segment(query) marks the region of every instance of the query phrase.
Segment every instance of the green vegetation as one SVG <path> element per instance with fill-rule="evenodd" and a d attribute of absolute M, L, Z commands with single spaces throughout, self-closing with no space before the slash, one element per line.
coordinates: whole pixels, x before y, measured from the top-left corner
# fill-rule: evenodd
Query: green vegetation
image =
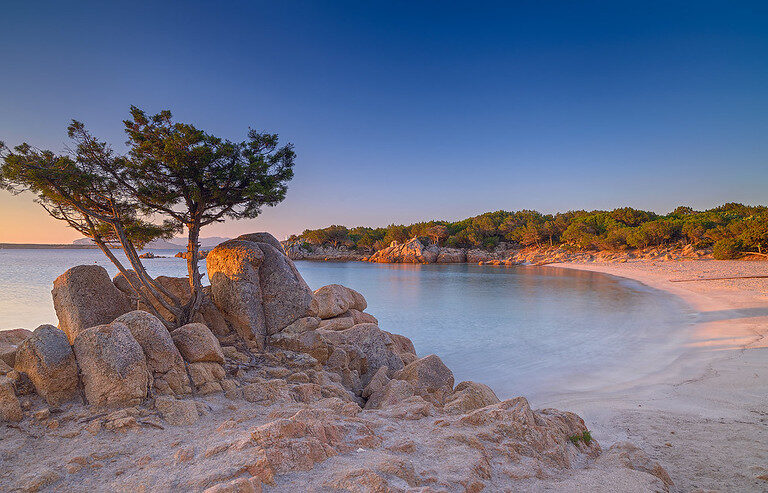
<path fill-rule="evenodd" d="M 128 148 L 127 155 L 117 155 L 105 142 L 95 139 L 81 122 L 73 121 L 67 129 L 75 147 L 64 155 L 35 148 L 25 143 L 10 149 L 0 142 L 0 186 L 15 193 L 30 192 L 48 213 L 94 241 L 124 275 L 138 295 L 153 312 L 171 328 L 192 321 L 202 302 L 202 283 L 198 267 L 200 230 L 207 225 L 227 219 L 255 218 L 264 206 L 274 206 L 284 199 L 288 182 L 293 176 L 294 152 L 291 144 L 278 147 L 278 135 L 249 131 L 247 140 L 238 143 L 216 137 L 188 124 L 173 121 L 171 113 L 167 110 L 151 116 L 136 107 L 130 107 L 131 119 L 124 121 Z M 136 250 L 155 238 L 168 238 L 185 229 L 188 234 L 187 262 L 191 295 L 189 301 L 183 302 L 147 274 Z M 138 278 L 138 284 L 127 274 L 127 270 L 108 248 L 109 243 L 119 243 Z M 162 317 L 147 298 L 147 292 L 173 315 L 172 320 Z"/>
<path fill-rule="evenodd" d="M 715 258 L 735 258 L 746 252 L 762 253 L 768 245 L 768 207 L 729 203 L 706 211 L 698 211 L 682 206 L 665 215 L 626 207 L 607 211 L 572 211 L 550 215 L 528 210 L 514 212 L 500 211 L 487 213 L 455 222 L 441 221 L 421 222 L 409 225 L 391 225 L 385 228 L 356 227 L 351 229 L 337 225 L 322 229 L 304 231 L 301 235 L 294 235 L 288 240 L 304 242 L 309 245 L 326 245 L 369 251 L 384 248 L 394 241 L 403 242 L 414 237 L 420 238 L 422 242 L 451 247 L 492 249 L 504 241 L 509 246 L 561 246 L 582 250 L 622 250 L 672 244 L 692 245 L 696 248 L 714 247 Z"/>
<path fill-rule="evenodd" d="M 578 434 L 567 437 L 574 445 L 578 445 L 578 441 L 583 441 L 586 445 L 590 445 L 592 439 L 590 431 L 586 429 L 582 434 Z"/>

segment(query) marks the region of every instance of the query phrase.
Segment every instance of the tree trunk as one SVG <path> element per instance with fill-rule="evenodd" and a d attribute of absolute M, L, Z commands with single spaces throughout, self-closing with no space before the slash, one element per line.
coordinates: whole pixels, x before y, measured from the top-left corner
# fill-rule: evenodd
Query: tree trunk
<path fill-rule="evenodd" d="M 133 282 L 131 282 L 131 277 L 128 272 L 122 264 L 114 255 L 106 244 L 102 241 L 100 239 L 92 238 L 102 251 L 124 276 L 126 280 L 137 295 L 144 303 L 152 314 L 156 316 L 169 330 L 174 328 L 173 321 L 166 320 L 158 311 L 145 295 L 140 286 L 135 286 Z"/>
<path fill-rule="evenodd" d="M 202 303 L 203 295 L 202 283 L 198 265 L 199 259 L 199 242 L 200 224 L 197 220 L 186 225 L 188 229 L 187 262 L 190 290 L 191 294 L 190 299 L 183 309 L 182 318 L 180 325 L 190 323 L 194 318 Z"/>
<path fill-rule="evenodd" d="M 135 271 L 140 281 L 147 289 L 152 296 L 178 320 L 182 314 L 181 303 L 177 298 L 149 276 L 139 258 L 132 243 L 127 237 L 124 230 L 120 224 L 113 224 L 113 228 L 120 241 L 122 247 L 125 254 Z M 165 296 L 172 301 L 170 302 L 166 301 Z"/>

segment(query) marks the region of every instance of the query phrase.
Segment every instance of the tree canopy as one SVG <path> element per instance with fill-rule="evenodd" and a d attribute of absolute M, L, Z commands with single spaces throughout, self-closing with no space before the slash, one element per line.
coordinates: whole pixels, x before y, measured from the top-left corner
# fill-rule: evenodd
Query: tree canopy
<path fill-rule="evenodd" d="M 347 248 L 369 251 L 386 247 L 392 241 L 402 242 L 414 237 L 443 246 L 466 248 L 493 248 L 503 242 L 512 247 L 557 245 L 575 249 L 617 250 L 674 244 L 690 244 L 698 248 L 713 247 L 718 258 L 727 258 L 749 251 L 760 253 L 768 246 L 768 207 L 730 203 L 703 211 L 697 211 L 683 205 L 666 215 L 625 207 L 612 210 L 575 211 L 553 214 L 543 214 L 533 210 L 491 212 L 454 222 L 437 220 L 404 225 L 393 224 L 382 228 L 357 227 L 350 229 L 336 225 L 329 228 L 305 231 L 292 239 L 316 245 L 339 245 L 326 239 L 332 229 L 335 236 L 345 237 Z"/>
<path fill-rule="evenodd" d="M 187 123 L 175 122 L 168 110 L 151 116 L 133 105 L 130 109 L 131 118 L 124 121 L 128 150 L 124 155 L 117 154 L 108 144 L 93 137 L 83 123 L 73 120 L 67 130 L 75 146 L 62 154 L 36 149 L 25 142 L 11 149 L 0 142 L 0 186 L 15 193 L 30 192 L 35 194 L 37 202 L 54 218 L 62 220 L 85 236 L 93 239 L 122 273 L 128 271 L 109 250 L 109 243 L 119 242 L 141 283 L 131 287 L 146 300 L 146 291 L 173 315 L 173 320 L 164 320 L 168 326 L 179 325 L 192 320 L 202 301 L 202 283 L 198 266 L 200 229 L 208 225 L 228 219 L 256 218 L 264 206 L 274 206 L 285 198 L 287 183 L 292 177 L 295 154 L 292 143 L 280 146 L 277 135 L 249 129 L 246 140 L 234 142 L 211 135 Z M 136 251 L 154 238 L 169 238 L 185 229 L 188 233 L 187 260 L 191 297 L 184 303 L 153 280 L 146 272 Z"/>

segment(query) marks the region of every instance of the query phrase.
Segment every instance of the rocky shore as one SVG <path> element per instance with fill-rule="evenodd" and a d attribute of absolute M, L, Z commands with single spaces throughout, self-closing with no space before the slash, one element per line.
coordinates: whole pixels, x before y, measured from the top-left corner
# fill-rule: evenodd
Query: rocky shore
<path fill-rule="evenodd" d="M 328 246 L 323 246 L 311 245 L 302 241 L 295 242 L 289 241 L 283 241 L 282 244 L 287 255 L 293 260 L 330 261 L 342 262 L 353 261 L 360 261 L 367 257 L 372 252 L 366 252 Z"/>
<path fill-rule="evenodd" d="M 287 255 L 294 260 L 339 261 L 365 261 L 377 263 L 405 263 L 418 264 L 467 263 L 485 265 L 540 265 L 563 262 L 625 262 L 632 259 L 647 260 L 689 260 L 712 259 L 712 249 L 696 249 L 691 245 L 682 246 L 674 245 L 632 250 L 602 251 L 580 251 L 568 249 L 561 246 L 547 247 L 510 248 L 507 244 L 503 244 L 492 250 L 442 247 L 432 244 L 425 245 L 416 237 L 404 243 L 393 242 L 390 246 L 371 253 L 324 246 L 315 246 L 297 242 L 283 242 Z"/>
<path fill-rule="evenodd" d="M 341 285 L 330 285 L 311 291 L 277 240 L 265 233 L 254 233 L 220 244 L 207 255 L 208 286 L 203 308 L 194 322 L 169 331 L 160 320 L 144 310 L 122 274 L 110 279 L 102 267 L 91 265 L 71 268 L 54 281 L 52 294 L 59 324 L 40 326 L 32 332 L 21 329 L 0 333 L 0 484 L 2 491 L 196 491 L 223 492 L 292 491 L 669 491 L 673 484 L 665 469 L 629 442 L 618 442 L 604 450 L 591 435 L 587 425 L 577 414 L 553 409 L 533 410 L 524 396 L 500 401 L 491 389 L 478 382 L 458 382 L 437 355 L 419 356 L 409 338 L 380 329 L 362 294 Z M 187 279 L 160 277 L 156 280 L 177 296 L 189 298 Z"/>

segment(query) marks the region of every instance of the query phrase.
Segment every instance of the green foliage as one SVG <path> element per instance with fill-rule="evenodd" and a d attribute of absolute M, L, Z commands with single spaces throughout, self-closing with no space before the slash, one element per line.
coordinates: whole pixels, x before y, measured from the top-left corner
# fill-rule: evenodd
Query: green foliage
<path fill-rule="evenodd" d="M 249 130 L 246 140 L 238 143 L 216 137 L 188 124 L 174 121 L 169 110 L 150 116 L 132 105 L 129 120 L 124 121 L 129 154 L 118 155 L 105 143 L 94 138 L 81 122 L 72 120 L 67 132 L 76 147 L 66 154 L 59 155 L 47 150 L 38 150 L 25 143 L 11 150 L 0 142 L 0 186 L 15 193 L 32 192 L 41 206 L 53 217 L 67 222 L 72 228 L 95 241 L 122 273 L 126 270 L 105 245 L 110 242 L 119 242 L 143 286 L 173 315 L 178 326 L 191 321 L 202 302 L 202 284 L 198 266 L 200 229 L 204 226 L 227 219 L 255 218 L 264 206 L 274 206 L 284 199 L 288 182 L 293 176 L 294 153 L 292 144 L 279 146 L 277 135 Z M 170 237 L 184 229 L 188 232 L 188 268 L 192 297 L 183 307 L 179 299 L 149 277 L 135 250 L 153 239 Z M 327 241 L 343 241 L 332 235 Z M 141 295 L 137 286 L 131 286 Z"/>
<path fill-rule="evenodd" d="M 582 434 L 578 434 L 572 435 L 568 437 L 569 441 L 575 445 L 578 445 L 579 441 L 583 441 L 586 445 L 590 445 L 592 439 L 590 430 L 585 430 Z"/>
<path fill-rule="evenodd" d="M 722 260 L 734 259 L 739 257 L 741 248 L 740 242 L 738 240 L 731 238 L 723 238 L 714 243 L 713 248 L 713 255 L 715 259 Z"/>
<path fill-rule="evenodd" d="M 696 211 L 686 206 L 677 207 L 671 214 L 661 215 L 628 207 L 605 211 L 571 211 L 550 215 L 528 210 L 512 212 L 504 211 L 491 212 L 454 222 L 440 221 L 421 222 L 408 225 L 391 225 L 386 228 L 353 228 L 348 235 L 353 247 L 370 251 L 388 246 L 393 241 L 404 242 L 414 237 L 442 246 L 466 248 L 494 248 L 503 242 L 508 245 L 530 246 L 561 245 L 569 248 L 622 250 L 629 248 L 641 248 L 678 243 L 691 244 L 697 247 L 708 247 L 723 239 L 738 239 L 740 251 L 753 251 L 759 253 L 768 248 L 768 207 L 730 203 L 705 211 Z M 331 244 L 325 229 L 307 230 L 301 236 L 305 241 L 315 244 Z"/>

